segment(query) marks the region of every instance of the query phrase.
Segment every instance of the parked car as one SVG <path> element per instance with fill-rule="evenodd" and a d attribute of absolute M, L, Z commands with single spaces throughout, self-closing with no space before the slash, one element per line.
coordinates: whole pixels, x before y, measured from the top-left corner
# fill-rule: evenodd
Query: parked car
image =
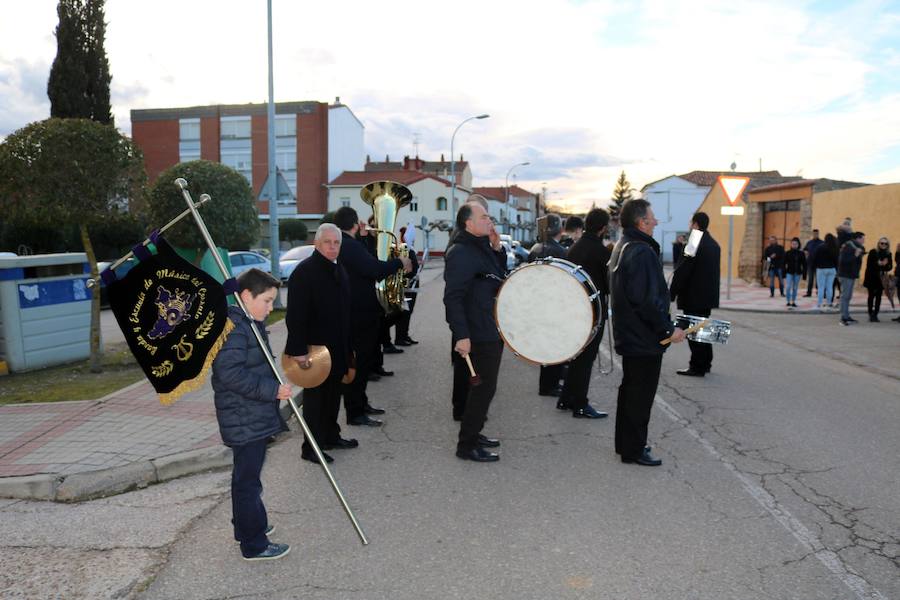
<path fill-rule="evenodd" d="M 499 234 L 501 245 L 506 255 L 506 266 L 507 270 L 511 270 L 517 266 L 516 257 L 512 249 L 512 240 L 510 234 Z"/>
<path fill-rule="evenodd" d="M 527 262 L 529 251 L 522 246 L 520 241 L 516 240 L 512 240 L 512 250 L 515 256 L 517 266 Z"/>
<path fill-rule="evenodd" d="M 271 272 L 271 262 L 267 257 L 255 252 L 247 251 L 235 251 L 229 253 L 232 274 L 236 277 L 242 272 L 252 268 L 256 268 L 265 272 Z"/>
<path fill-rule="evenodd" d="M 288 279 L 296 266 L 311 255 L 315 249 L 315 245 L 305 245 L 292 248 L 284 253 L 281 257 L 279 262 L 280 272 L 280 276 L 284 282 Z"/>

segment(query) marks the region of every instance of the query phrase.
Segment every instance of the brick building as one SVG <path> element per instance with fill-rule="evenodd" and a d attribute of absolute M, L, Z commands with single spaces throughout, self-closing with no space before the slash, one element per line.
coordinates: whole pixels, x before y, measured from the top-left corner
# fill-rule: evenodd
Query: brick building
<path fill-rule="evenodd" d="M 180 162 L 201 159 L 219 162 L 238 170 L 250 183 L 257 200 L 268 175 L 267 104 L 214 105 L 177 108 L 131 110 L 132 137 L 144 153 L 146 169 L 151 183 L 164 170 Z M 364 164 L 364 127 L 349 108 L 336 99 L 334 104 L 311 101 L 275 103 L 276 166 L 291 192 L 278 198 L 279 218 L 301 218 L 314 228 L 327 208 L 327 183 L 345 170 L 360 170 Z M 268 201 L 258 201 L 258 211 L 266 233 L 269 212 Z"/>

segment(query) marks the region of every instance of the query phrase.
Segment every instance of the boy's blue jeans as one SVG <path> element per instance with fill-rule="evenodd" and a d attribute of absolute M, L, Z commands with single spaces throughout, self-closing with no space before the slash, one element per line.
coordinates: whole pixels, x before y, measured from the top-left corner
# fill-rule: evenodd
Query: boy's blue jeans
<path fill-rule="evenodd" d="M 234 538 L 240 542 L 242 555 L 246 557 L 255 556 L 267 548 L 269 541 L 265 533 L 268 526 L 267 514 L 261 498 L 262 488 L 260 477 L 266 454 L 267 439 L 261 440 L 238 446 L 233 446 L 233 467 L 231 487 L 234 533 Z"/>

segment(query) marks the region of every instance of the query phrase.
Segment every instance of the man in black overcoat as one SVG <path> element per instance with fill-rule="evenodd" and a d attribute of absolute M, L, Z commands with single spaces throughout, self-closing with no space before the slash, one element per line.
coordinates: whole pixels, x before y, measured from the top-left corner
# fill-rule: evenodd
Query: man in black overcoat
<path fill-rule="evenodd" d="M 694 256 L 685 255 L 674 271 L 670 289 L 671 298 L 685 314 L 701 317 L 709 317 L 712 309 L 719 307 L 720 285 L 720 247 L 708 232 L 709 216 L 702 212 L 698 212 L 693 215 L 690 225 L 691 229 L 702 231 L 703 235 Z M 691 355 L 689 368 L 676 371 L 679 375 L 701 377 L 710 371 L 713 357 L 712 345 L 689 340 Z"/>
<path fill-rule="evenodd" d="M 608 311 L 608 274 L 607 265 L 611 252 L 602 241 L 609 222 L 609 213 L 603 209 L 594 208 L 587 215 L 584 221 L 584 232 L 568 251 L 567 260 L 582 267 L 591 279 L 600 294 L 601 308 L 599 331 L 578 356 L 570 362 L 557 408 L 572 410 L 573 417 L 597 419 L 608 417 L 607 413 L 595 410 L 588 402 L 588 393 L 592 368 L 598 352 Z"/>
<path fill-rule="evenodd" d="M 310 345 L 325 345 L 331 356 L 331 370 L 325 381 L 317 387 L 307 388 L 303 391 L 303 417 L 321 449 L 354 448 L 359 444 L 355 439 L 343 439 L 340 435 L 341 429 L 337 422 L 340 403 L 341 379 L 348 371 L 351 360 L 350 335 L 350 287 L 348 275 L 338 261 L 342 239 L 341 231 L 334 224 L 321 224 L 315 235 L 315 252 L 295 268 L 288 281 L 288 300 L 285 320 L 288 332 L 284 353 L 303 367 L 307 363 Z M 309 441 L 305 439 L 300 456 L 307 461 L 319 463 Z M 327 461 L 331 462 L 331 456 L 324 454 Z"/>
<path fill-rule="evenodd" d="M 408 258 L 398 258 L 382 261 L 371 255 L 366 247 L 354 237 L 364 223 L 360 223 L 356 211 L 350 207 L 342 207 L 335 212 L 335 224 L 342 232 L 342 241 L 338 261 L 346 270 L 349 277 L 351 296 L 351 347 L 355 353 L 356 375 L 352 383 L 343 386 L 344 403 L 348 425 L 358 425 L 381 426 L 382 422 L 369 416 L 373 409 L 368 405 L 366 391 L 368 381 L 379 342 L 379 333 L 381 308 L 377 299 L 375 287 L 376 282 L 402 269 L 409 273 L 412 264 Z"/>
<path fill-rule="evenodd" d="M 673 325 L 669 313 L 669 293 L 663 273 L 659 244 L 651 237 L 657 223 L 649 202 L 642 198 L 625 202 L 619 219 L 625 231 L 614 249 L 609 263 L 612 317 L 616 352 L 622 357 L 622 380 L 618 391 L 615 436 L 615 449 L 624 463 L 633 463 L 646 466 L 659 466 L 663 462 L 652 455 L 646 443 L 651 409 L 658 385 L 663 354 L 668 346 L 660 344 L 669 337 L 676 343 L 684 340 L 684 331 Z"/>

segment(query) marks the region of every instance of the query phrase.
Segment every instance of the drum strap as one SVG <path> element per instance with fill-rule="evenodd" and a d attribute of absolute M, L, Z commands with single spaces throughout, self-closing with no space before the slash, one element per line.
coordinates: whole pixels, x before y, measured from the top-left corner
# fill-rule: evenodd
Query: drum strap
<path fill-rule="evenodd" d="M 612 264 L 612 258 L 608 264 L 608 266 L 612 272 L 616 272 L 627 247 L 633 243 L 638 244 L 650 245 L 645 242 L 639 241 L 633 241 L 624 243 L 616 256 L 615 254 L 615 264 Z"/>
<path fill-rule="evenodd" d="M 492 279 L 500 282 L 504 282 L 505 278 L 492 273 L 479 273 L 475 276 L 480 279 Z"/>

